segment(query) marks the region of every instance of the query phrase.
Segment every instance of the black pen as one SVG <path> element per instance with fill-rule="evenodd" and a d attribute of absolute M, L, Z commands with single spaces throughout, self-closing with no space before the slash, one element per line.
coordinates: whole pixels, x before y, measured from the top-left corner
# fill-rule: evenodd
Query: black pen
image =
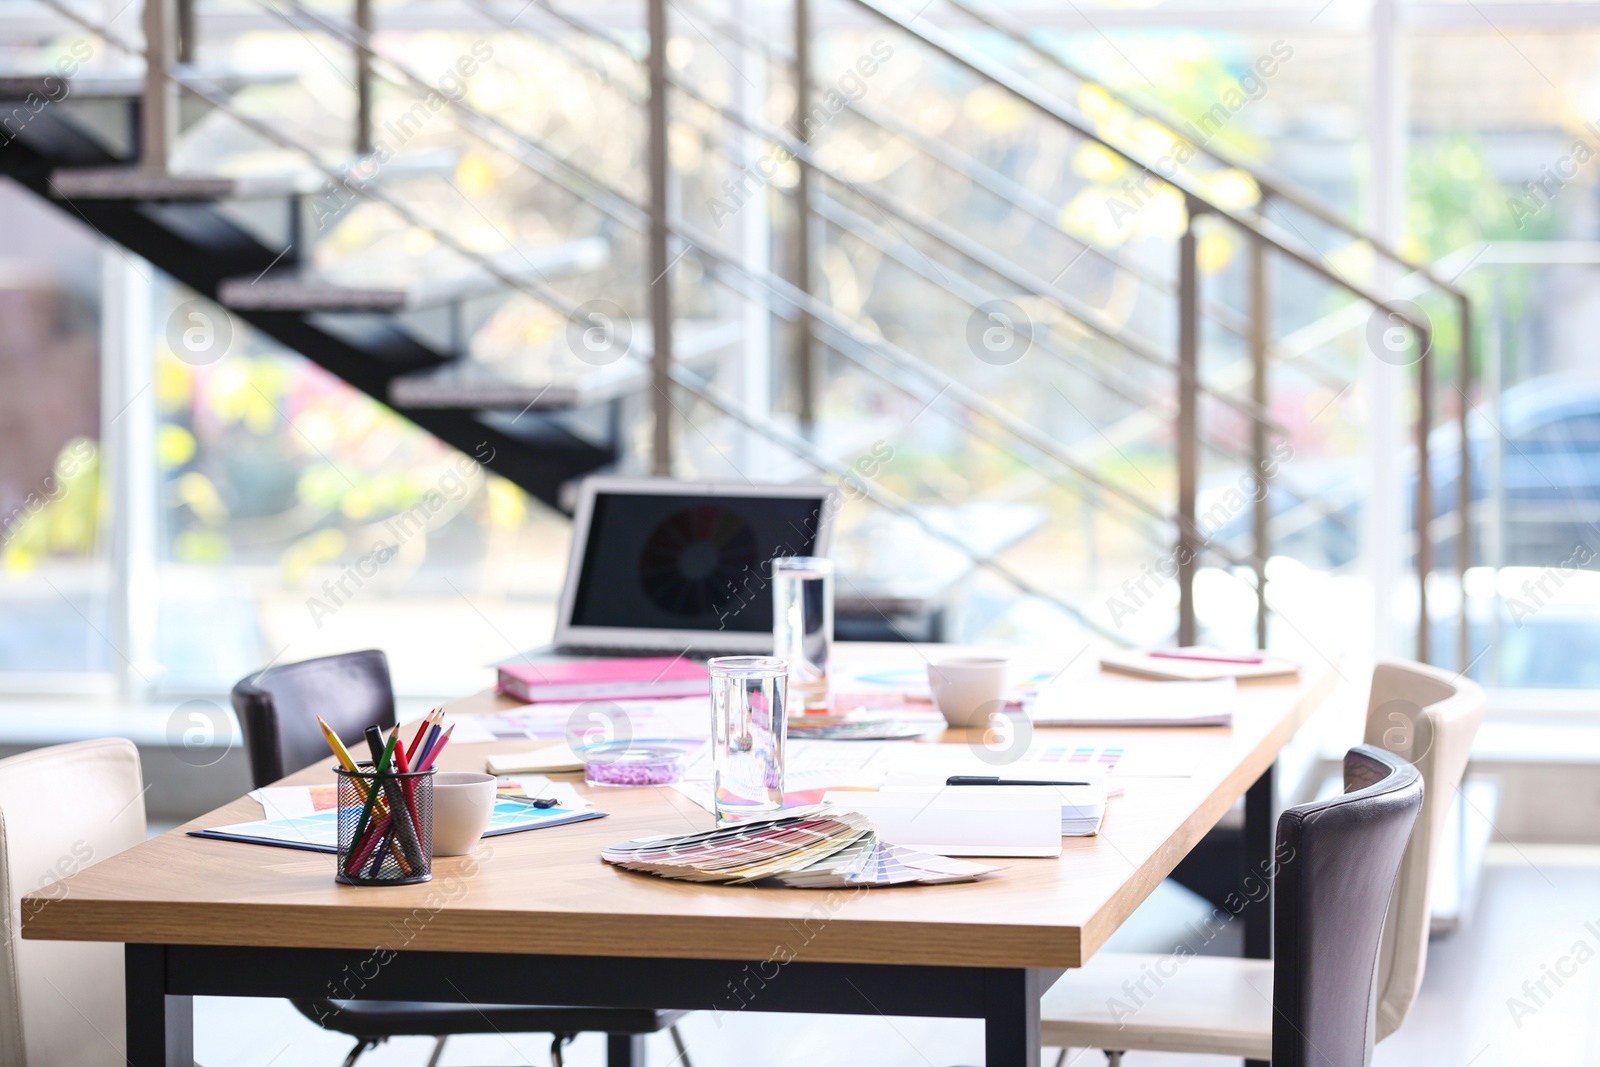
<path fill-rule="evenodd" d="M 555 798 L 536 798 L 518 794 L 500 793 L 500 798 L 530 805 L 536 808 L 546 809 L 558 806 L 560 802 Z"/>
<path fill-rule="evenodd" d="M 1093 784 L 1085 781 L 1008 780 L 993 776 L 954 775 L 947 778 L 946 786 L 1087 786 Z"/>

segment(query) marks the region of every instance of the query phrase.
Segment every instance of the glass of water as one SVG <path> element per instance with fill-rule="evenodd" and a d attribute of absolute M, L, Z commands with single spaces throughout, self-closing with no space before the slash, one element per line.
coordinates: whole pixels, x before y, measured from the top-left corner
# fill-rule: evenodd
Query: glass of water
<path fill-rule="evenodd" d="M 789 692 L 798 713 L 825 712 L 830 708 L 829 666 L 833 633 L 833 561 L 818 557 L 780 557 L 772 560 L 774 608 L 774 655 L 789 663 Z"/>
<path fill-rule="evenodd" d="M 711 659 L 708 665 L 711 677 L 713 782 L 716 814 L 720 822 L 779 812 L 783 803 L 788 663 L 779 657 L 734 656 Z"/>

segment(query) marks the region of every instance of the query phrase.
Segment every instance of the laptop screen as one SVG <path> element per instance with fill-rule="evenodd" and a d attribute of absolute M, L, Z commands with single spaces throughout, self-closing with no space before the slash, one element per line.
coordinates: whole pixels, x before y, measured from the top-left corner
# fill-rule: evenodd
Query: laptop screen
<path fill-rule="evenodd" d="M 813 555 L 822 516 L 824 495 L 791 497 L 625 493 L 601 491 L 596 494 L 570 624 L 579 627 L 719 631 L 737 633 L 771 632 L 773 617 L 768 561 L 776 556 Z"/>

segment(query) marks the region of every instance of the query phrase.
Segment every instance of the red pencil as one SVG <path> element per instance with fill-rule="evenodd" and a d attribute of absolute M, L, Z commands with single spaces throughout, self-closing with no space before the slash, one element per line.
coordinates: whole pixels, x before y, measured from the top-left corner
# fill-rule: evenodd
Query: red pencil
<path fill-rule="evenodd" d="M 418 730 L 406 752 L 406 758 L 409 764 L 416 757 L 420 743 L 427 734 L 435 714 L 440 709 L 435 709 L 426 716 L 419 726 Z"/>

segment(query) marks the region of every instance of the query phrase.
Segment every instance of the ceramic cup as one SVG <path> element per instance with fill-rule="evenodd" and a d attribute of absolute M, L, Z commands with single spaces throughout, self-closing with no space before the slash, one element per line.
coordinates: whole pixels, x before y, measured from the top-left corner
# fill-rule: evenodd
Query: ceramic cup
<path fill-rule="evenodd" d="M 934 703 L 951 727 L 964 728 L 987 725 L 989 714 L 999 709 L 1005 693 L 1007 661 L 1004 657 L 953 657 L 928 665 L 927 672 Z"/>
<path fill-rule="evenodd" d="M 489 826 L 496 798 L 496 778 L 490 774 L 473 772 L 441 771 L 434 774 L 433 805 L 433 856 L 456 856 L 470 853 Z"/>

